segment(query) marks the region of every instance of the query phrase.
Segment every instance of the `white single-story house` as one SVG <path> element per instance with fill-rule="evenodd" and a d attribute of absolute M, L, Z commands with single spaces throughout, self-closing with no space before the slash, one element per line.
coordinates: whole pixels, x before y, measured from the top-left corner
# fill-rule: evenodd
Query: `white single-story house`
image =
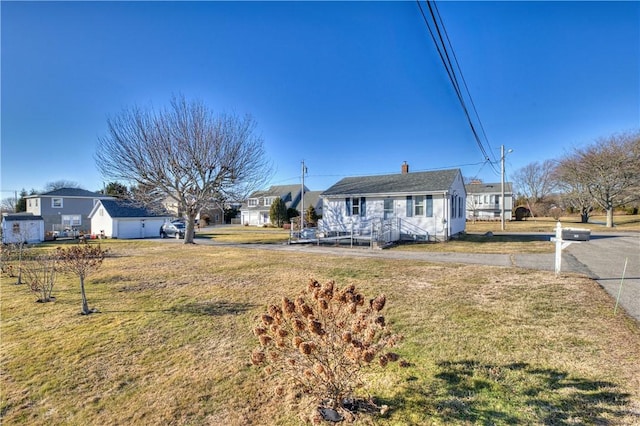
<path fill-rule="evenodd" d="M 326 235 L 350 233 L 367 234 L 378 242 L 386 243 L 394 241 L 409 240 L 447 241 L 452 237 L 465 231 L 465 215 L 466 193 L 461 171 L 457 169 L 409 173 L 409 167 L 406 162 L 402 165 L 401 173 L 389 175 L 380 175 L 344 178 L 322 193 L 323 201 L 323 217 L 318 229 Z"/>
<path fill-rule="evenodd" d="M 91 230 L 92 234 L 109 238 L 130 239 L 135 239 L 155 237 L 159 237 L 161 226 L 167 221 L 171 220 L 171 216 L 167 214 L 161 215 L 129 202 L 117 200 L 99 200 L 89 215 L 91 222 Z"/>
<path fill-rule="evenodd" d="M 45 231 L 44 219 L 40 216 L 29 213 L 16 213 L 14 214 L 3 214 L 1 226 L 2 232 L 2 243 L 7 244 L 20 243 L 25 242 L 30 243 L 38 243 L 44 241 Z"/>

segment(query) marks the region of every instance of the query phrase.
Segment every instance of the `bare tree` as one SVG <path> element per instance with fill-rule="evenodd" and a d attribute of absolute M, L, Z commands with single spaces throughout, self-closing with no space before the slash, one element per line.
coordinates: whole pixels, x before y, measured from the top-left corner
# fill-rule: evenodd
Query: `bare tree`
<path fill-rule="evenodd" d="M 75 188 L 82 189 L 82 186 L 78 183 L 73 181 L 61 180 L 57 180 L 59 181 L 49 182 L 45 185 L 44 192 L 48 192 L 63 188 Z"/>
<path fill-rule="evenodd" d="M 546 160 L 543 162 L 533 162 L 517 170 L 512 174 L 512 178 L 520 193 L 528 199 L 531 208 L 541 203 L 551 194 L 554 189 L 555 182 L 553 178 L 554 162 L 551 160 Z"/>
<path fill-rule="evenodd" d="M 562 194 L 561 197 L 565 204 L 570 206 L 580 213 L 582 223 L 588 223 L 590 215 L 593 210 L 595 201 L 588 191 L 580 176 L 580 166 L 576 159 L 567 157 L 560 162 L 554 171 L 554 178 Z"/>
<path fill-rule="evenodd" d="M 15 197 L 6 197 L 8 198 L 3 198 L 0 202 L 0 209 L 2 213 L 14 213 L 16 212 L 17 202 L 17 198 Z"/>
<path fill-rule="evenodd" d="M 77 276 L 80 280 L 80 285 L 82 301 L 82 307 L 81 314 L 87 315 L 97 311 L 89 308 L 85 290 L 85 278 L 100 267 L 108 251 L 101 249 L 100 245 L 86 245 L 78 245 L 65 248 L 58 247 L 57 258 L 60 266 L 60 270 L 69 272 Z"/>
<path fill-rule="evenodd" d="M 247 194 L 260 187 L 271 177 L 271 167 L 266 161 L 262 138 L 255 134 L 256 122 L 249 116 L 241 118 L 235 115 L 215 114 L 200 101 L 188 101 L 181 96 L 172 98 L 169 107 L 161 110 L 134 108 L 126 109 L 118 115 L 108 120 L 108 135 L 100 138 L 96 158 L 97 166 L 105 176 L 129 182 L 134 186 L 146 189 L 135 195 L 144 197 L 144 201 L 151 205 L 161 203 L 172 198 L 187 218 L 186 243 L 193 243 L 195 219 L 200 211 L 216 199 L 244 199 Z"/>
<path fill-rule="evenodd" d="M 615 134 L 611 136 L 599 139 L 585 148 L 577 149 L 562 159 L 559 165 L 559 173 L 563 176 L 568 176 L 607 213 L 606 226 L 613 227 L 613 209 L 640 200 L 640 131 L 635 132 Z"/>

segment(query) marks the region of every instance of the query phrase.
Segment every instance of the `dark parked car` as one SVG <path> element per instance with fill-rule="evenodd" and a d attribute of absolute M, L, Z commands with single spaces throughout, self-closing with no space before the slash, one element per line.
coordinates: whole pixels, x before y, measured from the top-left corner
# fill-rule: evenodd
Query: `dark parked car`
<path fill-rule="evenodd" d="M 167 222 L 163 224 L 160 230 L 160 237 L 163 238 L 171 237 L 177 239 L 184 238 L 186 229 L 185 223 L 177 221 L 173 222 Z"/>

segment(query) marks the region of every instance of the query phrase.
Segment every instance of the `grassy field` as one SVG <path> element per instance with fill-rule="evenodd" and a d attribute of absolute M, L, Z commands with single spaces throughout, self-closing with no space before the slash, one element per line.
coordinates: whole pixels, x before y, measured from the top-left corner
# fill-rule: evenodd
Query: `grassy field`
<path fill-rule="evenodd" d="M 562 217 L 560 219 L 563 227 L 568 227 L 589 229 L 593 232 L 610 232 L 631 231 L 640 232 L 640 215 L 614 215 L 614 228 L 606 228 L 606 216 L 594 216 L 590 217 L 589 223 L 583 224 L 578 216 Z M 533 232 L 554 233 L 557 222 L 555 219 L 548 217 L 530 218 L 524 221 L 507 221 L 505 225 L 505 232 Z M 478 221 L 476 222 L 467 222 L 467 232 L 477 233 L 494 232 L 501 232 L 501 225 L 500 221 L 484 222 Z"/>
<path fill-rule="evenodd" d="M 554 233 L 557 221 L 552 218 L 536 218 L 525 221 L 517 221 L 507 222 L 505 228 L 506 234 L 502 234 L 500 222 L 466 222 L 467 234 L 445 243 L 433 244 L 407 244 L 394 247 L 390 250 L 408 251 L 491 253 L 495 254 L 538 253 L 552 253 L 555 248 L 549 241 L 549 235 Z M 287 242 L 289 238 L 289 231 L 275 228 L 263 228 L 240 226 L 205 227 L 197 233 L 199 238 L 209 238 L 220 243 L 262 244 L 283 243 Z M 610 232 L 631 231 L 640 232 L 640 216 L 630 216 L 622 215 L 615 217 L 615 228 L 606 228 L 603 224 L 607 219 L 602 216 L 595 216 L 591 218 L 591 223 L 585 224 L 580 223 L 579 217 L 569 217 L 561 218 L 562 227 L 583 228 L 589 229 L 593 232 Z M 484 235 L 489 232 L 495 233 L 491 236 Z"/>
<path fill-rule="evenodd" d="M 307 414 L 314 408 L 294 395 L 274 396 L 272 384 L 248 360 L 257 342 L 251 331 L 255 319 L 269 302 L 278 302 L 283 295 L 296 295 L 312 276 L 320 281 L 335 280 L 338 285 L 356 284 L 367 296 L 387 293 L 386 317 L 393 330 L 406 336 L 397 352 L 410 362 L 408 369 L 392 364 L 385 370 L 368 370 L 368 393 L 378 405 L 389 405 L 387 414 L 360 414 L 358 424 L 392 425 L 549 424 L 590 424 L 631 425 L 640 423 L 640 330 L 638 324 L 623 314 L 613 315 L 614 302 L 596 283 L 584 277 L 508 268 L 435 264 L 423 262 L 325 256 L 217 246 L 183 245 L 173 241 L 107 241 L 102 245 L 111 249 L 111 255 L 87 284 L 88 304 L 101 312 L 87 316 L 80 315 L 80 297 L 77 279 L 60 275 L 52 303 L 35 303 L 36 297 L 11 277 L 1 277 L 1 420 L 4 425 L 100 424 L 245 425 L 299 425 L 301 412 Z"/>

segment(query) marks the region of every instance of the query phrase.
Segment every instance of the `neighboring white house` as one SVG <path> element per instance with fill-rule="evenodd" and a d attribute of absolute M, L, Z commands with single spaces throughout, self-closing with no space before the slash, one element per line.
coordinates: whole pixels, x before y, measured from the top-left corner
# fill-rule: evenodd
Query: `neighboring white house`
<path fill-rule="evenodd" d="M 114 200 L 99 200 L 89 215 L 91 222 L 91 232 L 95 235 L 102 235 L 109 238 L 132 239 L 159 237 L 160 233 L 160 229 L 164 222 L 171 219 L 171 214 L 159 215 L 148 210 L 148 209 L 131 204 L 124 201 Z"/>
<path fill-rule="evenodd" d="M 270 210 L 272 204 L 278 197 L 284 201 L 287 208 L 297 209 L 300 202 L 302 190 L 301 185 L 286 185 L 282 186 L 271 186 L 267 191 L 257 191 L 251 194 L 247 200 L 241 207 L 241 222 L 244 225 L 259 226 L 270 224 Z M 305 186 L 305 194 L 309 192 Z"/>
<path fill-rule="evenodd" d="M 409 173 L 409 165 L 404 163 L 399 174 L 356 177 L 345 178 L 323 192 L 323 217 L 318 229 L 326 234 L 355 232 L 360 233 L 368 233 L 380 242 L 386 242 L 410 239 L 415 240 L 445 241 L 456 235 L 465 231 L 465 203 L 466 193 L 460 169 Z"/>
<path fill-rule="evenodd" d="M 503 206 L 501 201 L 502 197 L 502 183 L 491 183 L 473 182 L 465 186 L 467 194 L 466 213 L 467 220 L 492 220 L 500 221 L 501 213 Z M 513 202 L 512 182 L 505 182 L 504 189 L 504 218 L 508 221 L 512 220 Z"/>
<path fill-rule="evenodd" d="M 2 231 L 2 243 L 7 244 L 27 242 L 28 243 L 36 243 L 44 241 L 45 230 L 43 217 L 27 213 L 5 214 L 2 217 L 2 221 L 1 225 Z"/>

